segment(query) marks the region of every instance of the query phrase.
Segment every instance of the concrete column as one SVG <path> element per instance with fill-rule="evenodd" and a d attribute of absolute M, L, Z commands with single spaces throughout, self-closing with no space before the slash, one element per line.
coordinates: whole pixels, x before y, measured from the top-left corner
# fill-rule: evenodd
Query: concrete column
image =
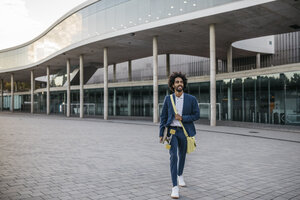
<path fill-rule="evenodd" d="M 104 48 L 103 60 L 104 74 L 104 120 L 107 120 L 108 118 L 108 58 L 107 53 L 108 49 L 106 48 Z"/>
<path fill-rule="evenodd" d="M 227 71 L 228 73 L 233 72 L 232 65 L 232 45 L 230 45 L 227 51 Z"/>
<path fill-rule="evenodd" d="M 117 78 L 116 80 L 116 64 L 113 64 L 113 82 L 116 82 Z"/>
<path fill-rule="evenodd" d="M 132 62 L 130 59 L 128 62 L 128 81 L 132 81 Z"/>
<path fill-rule="evenodd" d="M 116 116 L 116 103 L 117 97 L 116 99 L 117 94 L 116 93 L 116 89 L 114 89 L 113 103 L 113 115 Z"/>
<path fill-rule="evenodd" d="M 1 80 L 1 103 L 0 108 L 1 106 L 1 111 L 3 111 L 3 101 L 4 99 L 3 94 L 4 86 L 4 82 L 2 78 Z"/>
<path fill-rule="evenodd" d="M 232 94 L 231 90 L 232 92 L 231 84 L 230 82 L 230 87 L 229 85 L 227 90 L 228 98 L 228 106 L 227 104 L 228 108 L 228 120 L 232 120 Z"/>
<path fill-rule="evenodd" d="M 166 54 L 166 75 L 168 79 L 170 75 L 170 54 Z"/>
<path fill-rule="evenodd" d="M 50 66 L 47 66 L 47 115 L 51 114 L 50 113 Z"/>
<path fill-rule="evenodd" d="M 284 125 L 286 125 L 287 119 L 286 121 L 287 109 L 287 97 L 286 99 L 287 93 L 287 89 L 286 84 L 287 86 L 286 80 L 284 80 L 284 102 L 283 100 L 284 106 Z M 282 119 L 280 115 L 279 114 L 280 120 L 279 119 L 280 123 L 281 125 L 281 119 Z"/>
<path fill-rule="evenodd" d="M 67 117 L 70 117 L 70 105 L 71 107 L 70 102 L 71 104 L 70 97 L 70 59 L 67 59 L 66 67 L 67 69 L 67 100 L 66 107 L 67 113 Z"/>
<path fill-rule="evenodd" d="M 268 123 L 271 124 L 271 96 L 270 89 L 271 91 L 270 84 L 270 79 L 268 79 L 268 117 L 269 115 L 268 119 Z"/>
<path fill-rule="evenodd" d="M 257 84 L 256 86 L 257 78 L 254 82 L 254 106 L 255 104 L 254 109 L 254 121 L 252 122 L 257 122 L 257 95 L 256 88 Z"/>
<path fill-rule="evenodd" d="M 84 82 L 84 71 L 83 66 L 84 68 L 83 63 L 83 55 L 80 55 L 79 60 L 80 64 L 79 62 L 80 68 L 80 118 L 83 118 L 84 114 L 84 88 L 83 90 Z"/>
<path fill-rule="evenodd" d="M 14 110 L 14 74 L 11 74 L 11 102 L 10 111 L 13 112 Z"/>
<path fill-rule="evenodd" d="M 260 69 L 261 66 L 260 61 L 260 53 L 257 53 L 256 56 L 256 69 Z"/>
<path fill-rule="evenodd" d="M 154 123 L 158 123 L 158 49 L 157 40 L 157 36 L 153 37 L 153 121 Z"/>
<path fill-rule="evenodd" d="M 215 25 L 213 24 L 211 24 L 209 28 L 210 36 L 210 102 L 211 106 L 210 125 L 212 126 L 216 126 L 216 52 L 215 33 Z"/>
<path fill-rule="evenodd" d="M 14 87 L 15 85 L 15 90 L 13 91 L 18 92 L 19 90 L 18 84 L 19 86 L 18 81 L 15 81 Z"/>
<path fill-rule="evenodd" d="M 132 112 L 131 111 L 131 104 L 132 100 L 131 102 L 132 98 L 132 94 L 130 90 L 128 93 L 128 116 L 131 116 Z"/>
<path fill-rule="evenodd" d="M 244 93 L 245 95 L 244 88 L 244 79 L 242 79 L 242 120 L 244 123 L 245 119 L 245 96 Z"/>
<path fill-rule="evenodd" d="M 35 87 L 34 76 L 34 72 L 35 71 L 31 70 L 31 111 L 32 115 L 34 112 L 34 91 Z"/>

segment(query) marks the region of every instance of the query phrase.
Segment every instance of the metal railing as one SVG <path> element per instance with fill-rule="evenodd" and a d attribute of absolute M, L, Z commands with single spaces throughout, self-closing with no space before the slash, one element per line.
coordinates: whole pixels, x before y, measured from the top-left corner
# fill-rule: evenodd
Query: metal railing
<path fill-rule="evenodd" d="M 198 106 L 200 110 L 200 118 L 201 116 L 201 107 L 199 106 L 203 105 L 206 105 L 207 107 L 207 117 L 210 121 L 211 115 L 211 103 L 198 103 Z M 221 120 L 221 105 L 220 103 L 216 103 L 216 104 L 218 111 L 219 115 L 218 116 L 218 120 Z"/>
<path fill-rule="evenodd" d="M 88 115 L 92 114 L 95 115 L 96 113 L 96 104 L 94 103 L 85 103 L 83 104 L 84 108 L 84 113 Z M 71 112 L 75 114 L 80 114 L 80 103 L 72 103 L 70 104 Z"/>

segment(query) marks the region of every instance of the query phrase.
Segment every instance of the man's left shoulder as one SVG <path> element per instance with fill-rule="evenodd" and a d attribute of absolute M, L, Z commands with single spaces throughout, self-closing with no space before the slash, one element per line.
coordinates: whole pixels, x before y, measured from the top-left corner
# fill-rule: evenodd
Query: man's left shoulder
<path fill-rule="evenodd" d="M 188 99 L 193 100 L 197 100 L 195 96 L 185 93 L 185 97 Z"/>

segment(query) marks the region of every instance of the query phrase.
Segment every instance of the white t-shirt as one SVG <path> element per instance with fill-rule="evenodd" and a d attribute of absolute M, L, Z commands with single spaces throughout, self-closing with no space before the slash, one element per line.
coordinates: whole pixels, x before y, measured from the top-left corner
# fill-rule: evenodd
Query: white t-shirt
<path fill-rule="evenodd" d="M 183 106 L 184 98 L 184 93 L 181 93 L 183 94 L 179 97 L 178 98 L 175 94 L 175 103 L 176 101 L 175 105 L 177 112 L 181 117 L 182 115 Z M 172 123 L 171 122 L 170 126 L 180 126 L 181 128 L 181 125 L 179 121 L 175 119 L 174 119 Z"/>

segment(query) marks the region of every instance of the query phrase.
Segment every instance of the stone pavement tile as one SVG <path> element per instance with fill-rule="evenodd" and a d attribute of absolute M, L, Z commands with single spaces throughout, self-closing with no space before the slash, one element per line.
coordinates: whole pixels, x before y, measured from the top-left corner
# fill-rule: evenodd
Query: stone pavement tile
<path fill-rule="evenodd" d="M 57 197 L 61 200 L 72 200 L 74 198 L 70 196 L 59 196 L 61 197 Z"/>
<path fill-rule="evenodd" d="M 243 191 L 239 191 L 235 193 L 234 193 L 228 196 L 234 196 L 240 198 L 248 195 L 250 193 L 248 192 Z"/>
<path fill-rule="evenodd" d="M 92 200 L 97 200 L 103 198 L 105 198 L 105 196 L 101 195 L 88 195 L 88 198 Z"/>
<path fill-rule="evenodd" d="M 227 191 L 223 191 L 218 194 L 220 194 L 225 197 L 226 196 L 228 196 L 236 193 L 237 192 L 239 191 L 237 190 L 232 191 L 234 190 L 229 190 Z"/>
<path fill-rule="evenodd" d="M 285 194 L 283 194 L 282 197 L 286 199 L 290 199 L 295 196 L 296 195 L 294 195 L 287 193 Z M 299 193 L 299 195 L 300 195 L 300 194 Z"/>
<path fill-rule="evenodd" d="M 234 200 L 241 200 L 239 199 L 248 200 L 252 200 L 256 199 L 257 200 L 261 199 L 261 197 L 259 198 L 255 198 L 248 196 L 243 196 L 242 198 L 240 197 L 234 198 Z"/>
<path fill-rule="evenodd" d="M 72 119 L 60 120 L 53 118 L 23 118 L 13 117 L 18 123 L 12 124 L 13 120 L 4 118 L 0 116 L 0 151 L 2 155 L 1 160 L 0 185 L 4 186 L 0 191 L 0 199 L 8 197 L 21 197 L 20 191 L 26 196 L 46 199 L 165 199 L 169 199 L 172 187 L 169 169 L 169 155 L 162 145 L 157 143 L 157 126 L 150 126 L 99 121 L 77 120 Z M 209 132 L 198 132 L 197 136 L 199 145 L 194 153 L 187 156 L 184 174 L 188 187 L 179 189 L 183 199 L 255 199 L 269 199 L 277 197 L 289 198 L 298 197 L 300 185 L 299 177 L 300 173 L 300 145 L 296 143 L 217 133 L 213 129 Z M 110 140 L 113 134 L 114 139 Z"/>
<path fill-rule="evenodd" d="M 73 199 L 84 200 L 92 200 L 88 197 L 81 197 L 77 198 L 73 198 Z"/>
<path fill-rule="evenodd" d="M 273 200 L 286 200 L 286 198 L 281 196 L 280 196 L 273 198 Z"/>
<path fill-rule="evenodd" d="M 135 197 L 135 195 L 131 194 L 127 194 L 125 195 L 116 195 L 116 197 L 118 197 L 120 199 L 130 199 Z M 148 197 L 146 198 L 152 198 L 150 197 L 146 196 Z"/>
<path fill-rule="evenodd" d="M 2 190 L 1 195 L 19 195 L 21 194 L 17 192 L 19 191 L 14 189 L 15 188 L 11 188 L 7 190 Z"/>
<path fill-rule="evenodd" d="M 131 198 L 133 200 L 147 200 L 149 198 L 145 196 L 139 196 Z"/>
<path fill-rule="evenodd" d="M 224 199 L 239 199 L 242 197 L 238 196 L 237 196 L 233 194 L 230 194 L 232 195 L 228 195 L 221 198 Z"/>
<path fill-rule="evenodd" d="M 114 200 L 119 198 L 113 197 L 108 197 L 104 199 L 109 200 Z"/>
<path fill-rule="evenodd" d="M 72 185 L 68 185 L 70 186 L 63 187 L 58 190 L 62 191 L 60 192 L 67 193 L 75 190 L 72 188 Z"/>
<path fill-rule="evenodd" d="M 17 200 L 22 200 L 27 198 L 27 199 L 32 197 L 32 196 L 28 194 L 23 194 L 25 195 L 15 196 L 14 199 Z"/>
<path fill-rule="evenodd" d="M 31 195 L 32 193 L 33 192 L 28 189 L 24 190 L 21 190 L 17 192 L 21 195 Z"/>
<path fill-rule="evenodd" d="M 270 193 L 262 195 L 259 197 L 262 199 L 273 199 L 278 196 L 278 195 Z"/>
<path fill-rule="evenodd" d="M 7 190 L 10 186 L 6 183 L 4 183 L 0 182 L 0 192 L 1 194 L 3 190 Z M 2 176 L 4 176 L 0 174 L 0 178 Z"/>
<path fill-rule="evenodd" d="M 216 200 L 212 197 L 208 196 L 203 196 L 205 197 L 201 197 L 201 200 Z"/>
<path fill-rule="evenodd" d="M 88 194 L 70 194 L 70 197 L 72 197 L 72 199 L 79 199 L 88 198 Z"/>
<path fill-rule="evenodd" d="M 9 199 L 9 200 L 13 198 L 15 196 L 11 197 L 10 195 L 1 195 L 1 199 Z"/>
<path fill-rule="evenodd" d="M 33 191 L 31 194 L 32 197 L 36 197 L 44 195 L 43 194 L 43 193 L 39 191 Z"/>
<path fill-rule="evenodd" d="M 300 194 L 298 195 L 297 195 L 291 198 L 291 200 L 299 200 L 300 198 Z"/>
<path fill-rule="evenodd" d="M 41 190 L 39 191 L 45 195 L 55 194 L 55 191 L 53 191 L 52 191 L 50 188 Z M 60 192 L 61 191 L 56 191 L 56 194 L 59 194 Z"/>
<path fill-rule="evenodd" d="M 100 195 L 104 195 L 108 197 L 112 197 L 115 196 L 115 193 L 111 192 L 104 192 Z"/>
<path fill-rule="evenodd" d="M 10 200 L 12 199 L 8 196 L 1 196 L 1 200 Z"/>
<path fill-rule="evenodd" d="M 61 200 L 57 197 L 50 197 L 46 199 L 53 200 Z"/>
<path fill-rule="evenodd" d="M 43 196 L 39 196 L 33 197 L 34 196 L 23 199 L 21 200 L 45 200 L 41 197 Z"/>

